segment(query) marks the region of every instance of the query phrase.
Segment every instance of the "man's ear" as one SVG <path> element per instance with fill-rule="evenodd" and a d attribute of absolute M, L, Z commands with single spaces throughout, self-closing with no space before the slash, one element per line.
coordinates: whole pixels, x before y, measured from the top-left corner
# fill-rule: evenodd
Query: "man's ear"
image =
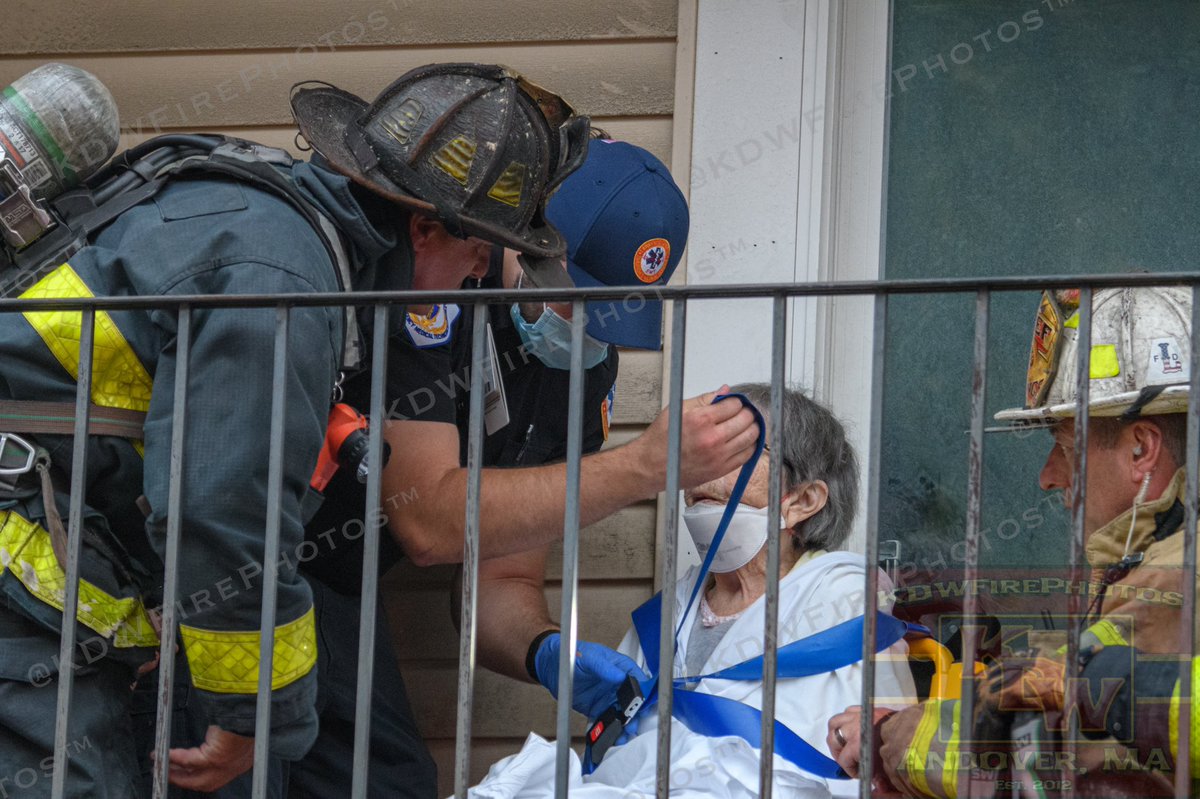
<path fill-rule="evenodd" d="M 1175 472 L 1176 465 L 1167 462 L 1171 460 L 1165 449 L 1162 430 L 1154 423 L 1142 419 L 1129 424 L 1122 445 L 1128 446 L 1131 468 L 1130 480 L 1139 484 L 1145 475 L 1156 471 Z"/>
<path fill-rule="evenodd" d="M 828 486 L 823 480 L 816 480 L 804 484 L 788 492 L 783 499 L 782 508 L 784 519 L 788 528 L 794 528 L 824 508 L 828 500 Z"/>
<path fill-rule="evenodd" d="M 414 252 L 420 252 L 426 249 L 443 234 L 442 225 L 437 220 L 419 213 L 414 212 L 409 214 L 409 230 L 410 238 Z"/>

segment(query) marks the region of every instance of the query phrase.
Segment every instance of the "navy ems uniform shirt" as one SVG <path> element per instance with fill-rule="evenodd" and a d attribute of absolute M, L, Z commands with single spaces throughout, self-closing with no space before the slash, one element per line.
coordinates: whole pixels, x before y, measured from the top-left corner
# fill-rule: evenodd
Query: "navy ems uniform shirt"
<path fill-rule="evenodd" d="M 457 423 L 460 439 L 460 463 L 465 465 L 469 428 L 469 372 L 472 318 L 470 307 L 441 306 L 426 318 L 393 311 L 385 405 L 389 418 Z M 493 305 L 489 310 L 500 373 L 505 387 L 510 423 L 485 439 L 484 462 L 485 467 L 534 466 L 565 459 L 569 402 L 569 371 L 550 369 L 524 350 L 507 305 Z M 327 487 L 325 503 L 308 527 L 308 539 L 317 545 L 321 555 L 303 566 L 339 592 L 357 596 L 361 585 L 365 486 L 341 469 Z M 618 363 L 617 349 L 611 345 L 606 359 L 585 373 L 584 454 L 598 451 L 606 439 L 611 417 Z M 361 373 L 345 382 L 345 401 L 366 414 L 369 410 L 370 373 Z M 389 569 L 403 554 L 391 534 L 381 536 L 380 572 Z M 419 454 L 392 452 L 390 457 L 419 457 Z M 487 279 L 484 287 L 499 285 L 494 279 Z M 388 509 L 389 497 L 380 498 L 384 509 Z"/>
<path fill-rule="evenodd" d="M 391 310 L 385 402 L 385 414 L 388 419 L 455 423 L 456 394 L 464 391 L 462 381 L 453 381 L 452 342 L 460 336 L 461 312 L 457 306 L 437 305 L 428 316 L 406 313 L 398 307 Z M 306 528 L 306 540 L 316 545 L 318 554 L 302 565 L 304 569 L 340 593 L 357 597 L 361 590 L 366 489 L 348 469 L 339 469 L 325 490 L 325 501 Z M 370 370 L 349 377 L 343 385 L 344 401 L 365 415 L 370 414 Z M 381 535 L 380 572 L 384 572 L 404 555 L 392 535 Z M 392 498 L 381 496 L 381 507 L 386 511 L 392 503 L 407 501 L 405 497 Z M 391 453 L 389 458 L 419 457 L 419 453 Z M 360 324 L 369 321 L 360 314 Z M 364 323 L 364 337 L 370 328 Z"/>
<path fill-rule="evenodd" d="M 488 467 L 513 467 L 539 465 L 564 460 L 566 456 L 570 371 L 548 368 L 524 349 L 507 305 L 493 305 L 489 309 L 499 368 L 506 393 L 510 421 L 506 426 L 484 438 L 484 465 Z M 598 451 L 606 440 L 611 417 L 619 358 L 616 347 L 610 346 L 606 358 L 585 373 L 583 453 Z M 454 341 L 455 360 L 464 375 L 470 361 L 472 314 L 464 308 L 462 326 Z M 463 392 L 457 400 L 457 421 L 460 432 L 460 460 L 465 466 L 469 431 L 469 392 Z M 485 280 L 484 287 L 496 287 Z"/>

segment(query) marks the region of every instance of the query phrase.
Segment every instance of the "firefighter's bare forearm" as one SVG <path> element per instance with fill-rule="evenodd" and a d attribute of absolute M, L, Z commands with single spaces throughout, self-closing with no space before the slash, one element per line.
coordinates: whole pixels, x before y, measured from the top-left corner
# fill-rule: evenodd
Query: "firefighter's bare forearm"
<path fill-rule="evenodd" d="M 478 655 L 480 663 L 487 668 L 514 679 L 529 682 L 531 678 L 526 667 L 526 658 L 530 643 L 541 633 L 559 626 L 551 620 L 543 590 L 545 565 L 548 548 L 544 547 L 530 552 L 482 561 L 480 565 L 478 600 Z"/>
<path fill-rule="evenodd" d="M 480 526 L 480 558 L 496 558 L 547 545 L 562 538 L 565 509 L 566 485 L 566 464 L 519 469 L 485 469 L 482 478 Z M 408 555 L 418 566 L 460 561 L 463 555 L 468 470 L 457 467 L 417 494 L 413 501 L 386 510 L 389 526 Z M 585 458 L 581 466 L 580 494 L 581 526 L 586 526 L 634 502 L 653 496 L 657 489 L 653 476 L 646 471 L 643 460 L 626 447 Z"/>
<path fill-rule="evenodd" d="M 451 424 L 403 421 L 387 423 L 386 436 L 395 454 L 384 473 L 385 497 L 406 496 L 405 502 L 385 502 L 389 526 L 408 556 L 419 565 L 459 561 L 462 557 L 468 473 L 458 462 L 459 442 L 457 429 Z M 543 546 L 562 537 L 566 493 L 566 464 L 554 464 L 540 467 L 484 470 L 481 494 L 481 558 L 498 557 Z M 580 488 L 580 524 L 585 527 L 638 500 L 653 498 L 666 485 L 668 416 L 664 410 L 641 435 L 626 445 L 582 458 Z M 747 461 L 757 438 L 757 427 L 750 412 L 734 401 L 711 404 L 712 394 L 685 401 L 681 417 L 680 488 L 688 488 L 725 474 Z"/>

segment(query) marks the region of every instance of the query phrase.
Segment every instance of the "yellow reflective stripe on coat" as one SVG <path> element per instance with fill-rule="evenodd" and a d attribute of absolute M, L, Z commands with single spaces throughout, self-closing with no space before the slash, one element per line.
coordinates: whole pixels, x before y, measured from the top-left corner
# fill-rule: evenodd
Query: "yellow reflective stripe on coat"
<path fill-rule="evenodd" d="M 929 751 L 939 726 L 941 706 L 952 702 L 956 704 L 956 700 L 928 700 L 924 705 L 923 714 L 909 747 L 905 750 L 902 768 L 914 786 L 924 795 L 933 795 L 927 780 L 927 769 L 930 765 Z"/>
<path fill-rule="evenodd" d="M 960 775 L 960 738 L 958 720 L 960 705 L 957 699 L 932 699 L 920 704 L 921 716 L 902 755 L 897 770 L 909 794 L 954 799 L 958 794 L 958 782 Z"/>
<path fill-rule="evenodd" d="M 39 525 L 11 511 L 0 511 L 0 574 L 7 571 L 20 581 L 31 594 L 61 612 L 65 605 L 66 576 L 56 558 L 49 533 Z M 159 640 L 149 616 L 140 600 L 133 598 L 116 598 L 86 580 L 80 579 L 77 621 L 101 635 L 111 639 L 116 647 L 158 647 Z"/>
<path fill-rule="evenodd" d="M 1200 662 L 1193 660 L 1192 666 L 1191 723 L 1190 743 L 1193 783 L 1197 780 L 1195 764 L 1200 763 L 1200 701 L 1196 701 L 1200 694 Z M 1172 759 L 1177 759 L 1179 746 L 1178 738 L 1180 707 L 1180 681 L 1176 680 L 1169 704 L 1169 745 Z"/>
<path fill-rule="evenodd" d="M 194 685 L 201 689 L 217 693 L 254 694 L 258 689 L 261 637 L 259 631 L 238 631 L 228 632 L 205 630 L 185 625 L 179 625 Z M 272 689 L 279 689 L 303 677 L 315 666 L 317 653 L 314 612 L 312 608 L 297 620 L 275 627 L 272 672 Z"/>
<path fill-rule="evenodd" d="M 950 799 L 957 797 L 958 782 L 960 770 L 960 722 L 961 703 L 957 701 L 942 702 L 939 731 L 950 730 L 949 739 L 944 741 L 946 745 L 942 771 L 942 795 Z M 962 769 L 963 774 L 968 774 L 967 769 Z"/>
<path fill-rule="evenodd" d="M 145 412 L 149 409 L 153 381 L 112 318 L 106 311 L 96 311 L 95 316 L 91 399 L 96 405 Z M 67 372 L 75 379 L 79 378 L 81 311 L 27 311 L 23 315 Z M 94 297 L 92 292 L 69 264 L 64 263 L 21 295 L 21 299 L 77 299 Z"/>

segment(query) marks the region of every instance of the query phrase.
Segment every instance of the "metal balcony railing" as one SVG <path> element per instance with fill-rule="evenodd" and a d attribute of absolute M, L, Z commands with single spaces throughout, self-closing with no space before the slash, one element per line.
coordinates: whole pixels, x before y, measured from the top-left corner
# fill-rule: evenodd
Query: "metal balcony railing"
<path fill-rule="evenodd" d="M 1081 287 L 1079 352 L 1090 353 L 1092 293 L 1099 287 L 1173 284 L 1193 287 L 1193 331 L 1200 329 L 1200 273 L 1152 274 L 678 287 L 632 293 L 627 289 L 549 289 L 216 296 L 134 297 L 51 300 L 0 300 L 0 312 L 67 310 L 82 312 L 70 504 L 65 621 L 77 616 L 94 320 L 98 310 L 171 309 L 178 324 L 164 596 L 176 595 L 185 457 L 183 448 L 194 309 L 270 307 L 276 309 L 268 513 L 263 555 L 264 583 L 253 797 L 266 797 L 272 661 L 279 551 L 288 329 L 290 310 L 297 307 L 347 305 L 374 309 L 370 417 L 384 419 L 388 314 L 395 305 L 451 301 L 474 313 L 472 364 L 484 363 L 486 304 L 552 300 L 573 302 L 567 489 L 563 554 L 561 623 L 564 640 L 559 676 L 557 794 L 566 797 L 573 667 L 569 653 L 576 651 L 582 426 L 584 300 L 656 299 L 669 302 L 673 308 L 667 393 L 670 423 L 666 503 L 666 542 L 658 575 L 664 589 L 675 584 L 686 315 L 689 303 L 737 297 L 773 299 L 771 419 L 781 419 L 787 350 L 787 299 L 796 297 L 873 296 L 875 309 L 866 556 L 868 565 L 879 562 L 880 468 L 888 297 L 900 294 L 973 293 L 976 297 L 966 529 L 966 581 L 977 577 L 983 480 L 984 394 L 990 301 L 993 292 Z M 459 667 L 455 791 L 462 798 L 468 788 L 475 652 L 483 425 L 482 369 L 471 369 L 466 528 Z M 767 570 L 761 780 L 761 797 L 771 797 L 779 594 L 779 515 L 771 515 Z M 165 796 L 177 626 L 175 601 L 163 601 L 154 797 Z M 878 571 L 868 567 L 864 594 L 862 771 L 861 796 L 868 797 L 875 768 L 872 719 Z M 66 796 L 68 737 L 76 644 L 75 625 L 62 626 L 52 797 Z M 365 633 L 360 642 L 352 797 L 367 796 L 367 761 L 374 637 Z M 1181 662 L 1176 796 L 1190 795 L 1191 659 Z M 375 630 L 380 528 L 366 524 L 360 630 Z M 1078 359 L 1075 484 L 1086 486 L 1089 357 Z M 660 799 L 668 796 L 672 680 L 659 682 L 657 792 Z M 1188 468 L 1183 575 L 1196 574 L 1198 469 Z M 1084 490 L 1072 497 L 1071 580 L 1083 581 Z M 674 591 L 664 590 L 659 659 L 663 673 L 671 674 L 674 661 Z M 977 651 L 979 630 L 976 596 L 964 592 L 963 661 Z M 1195 595 L 1190 581 L 1184 595 L 1180 652 L 1195 654 Z M 1083 597 L 1073 592 L 1069 600 L 1068 663 L 1077 663 Z M 1189 468 L 1200 462 L 1200 403 L 1189 403 L 1186 457 Z M 972 669 L 963 668 L 961 719 L 972 718 L 974 692 Z M 369 471 L 365 513 L 380 508 L 381 470 Z M 368 462 L 381 463 L 383 426 L 371 425 Z M 781 502 L 780 462 L 770 460 L 770 506 Z M 1190 397 L 1200 396 L 1200 356 L 1192 347 Z M 781 449 L 782 425 L 771 425 L 769 446 Z M 1075 747 L 1079 720 L 1073 716 L 1065 745 Z M 959 797 L 973 794 L 968 778 L 960 784 Z"/>

